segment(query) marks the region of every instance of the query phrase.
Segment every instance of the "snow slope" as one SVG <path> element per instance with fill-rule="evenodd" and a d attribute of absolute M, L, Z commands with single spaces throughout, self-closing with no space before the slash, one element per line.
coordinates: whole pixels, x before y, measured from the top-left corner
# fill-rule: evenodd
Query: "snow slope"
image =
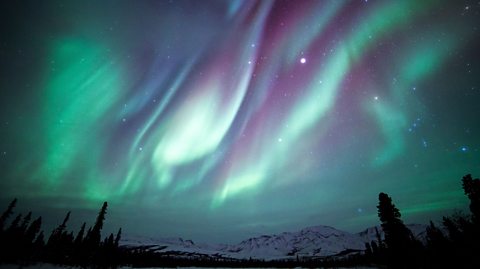
<path fill-rule="evenodd" d="M 376 239 L 375 227 L 369 228 L 359 233 L 354 234 L 346 232 L 327 226 L 316 226 L 306 228 L 296 232 L 285 232 L 278 234 L 268 235 L 264 235 L 247 239 L 237 244 L 229 245 L 197 244 L 190 240 L 185 240 L 181 238 L 173 238 L 159 239 L 144 237 L 127 237 L 121 240 L 121 244 L 126 247 L 131 248 L 140 248 L 162 253 L 169 253 L 181 256 L 212 256 L 230 258 L 246 259 L 250 258 L 270 260 L 281 259 L 294 259 L 297 257 L 322 257 L 362 252 L 365 248 L 365 243 Z M 406 225 L 418 239 L 424 241 L 426 225 L 416 224 Z M 383 232 L 380 226 L 376 226 L 382 238 L 383 238 Z"/>

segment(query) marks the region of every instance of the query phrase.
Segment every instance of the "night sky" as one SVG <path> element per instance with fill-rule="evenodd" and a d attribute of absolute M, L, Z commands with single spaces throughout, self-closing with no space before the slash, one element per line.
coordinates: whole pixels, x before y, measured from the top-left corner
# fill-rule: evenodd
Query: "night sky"
<path fill-rule="evenodd" d="M 248 1 L 192 1 L 9 1 L 0 7 L 0 202 L 3 209 L 14 196 L 19 199 L 18 209 L 43 216 L 48 229 L 61 221 L 66 211 L 72 210 L 71 229 L 77 230 L 84 220 L 92 222 L 103 201 L 108 200 L 107 230 L 123 226 L 124 233 L 162 237 L 179 236 L 199 241 L 235 242 L 250 236 L 294 230 L 322 224 L 353 232 L 378 224 L 376 207 L 379 191 L 390 194 L 407 223 L 425 223 L 457 210 L 468 210 L 468 200 L 462 192 L 460 179 L 466 174 L 480 175 L 480 1 Z"/>

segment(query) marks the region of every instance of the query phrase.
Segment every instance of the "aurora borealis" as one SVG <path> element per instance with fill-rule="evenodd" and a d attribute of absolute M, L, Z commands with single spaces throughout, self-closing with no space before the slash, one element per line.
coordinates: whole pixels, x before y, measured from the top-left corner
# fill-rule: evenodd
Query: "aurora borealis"
<path fill-rule="evenodd" d="M 472 1 L 239 1 L 191 1 L 53 1 L 9 3 L 1 10 L 0 69 L 0 200 L 5 206 L 10 198 L 18 197 L 20 206 L 51 216 L 72 208 L 72 218 L 95 214 L 100 203 L 107 200 L 111 207 L 109 221 L 134 234 L 180 236 L 197 240 L 227 242 L 258 234 L 284 231 L 322 224 L 354 232 L 377 223 L 376 208 L 378 192 L 385 192 L 392 196 L 407 222 L 424 222 L 469 206 L 459 181 L 467 172 L 480 177 L 480 37 L 480 3 Z"/>

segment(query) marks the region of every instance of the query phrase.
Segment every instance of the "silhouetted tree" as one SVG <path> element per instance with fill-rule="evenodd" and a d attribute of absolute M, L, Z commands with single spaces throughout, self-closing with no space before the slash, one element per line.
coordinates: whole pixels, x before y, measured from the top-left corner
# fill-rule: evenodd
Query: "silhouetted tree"
<path fill-rule="evenodd" d="M 75 239 L 74 244 L 78 246 L 83 242 L 83 235 L 84 237 L 86 223 L 84 222 L 81 227 L 80 230 L 77 235 Z"/>
<path fill-rule="evenodd" d="M 462 178 L 462 186 L 464 190 L 465 194 L 466 194 L 470 201 L 470 210 L 472 214 L 472 218 L 474 222 L 478 224 L 480 221 L 480 179 L 477 178 L 473 180 L 471 174 L 468 174 Z"/>
<path fill-rule="evenodd" d="M 45 244 L 44 236 L 44 232 L 42 231 L 41 230 L 38 236 L 37 236 L 35 240 L 34 245 L 35 246 L 38 248 L 40 248 L 44 246 Z"/>
<path fill-rule="evenodd" d="M 48 240 L 47 245 L 52 246 L 54 246 L 58 244 L 61 240 L 63 234 L 67 226 L 67 223 L 70 217 L 71 212 L 69 211 L 68 211 L 62 223 L 58 227 L 53 230 Z"/>
<path fill-rule="evenodd" d="M 31 219 L 32 213 L 33 212 L 28 212 L 28 214 L 24 217 L 21 225 L 20 226 L 20 230 L 23 234 L 26 231 Z"/>
<path fill-rule="evenodd" d="M 10 216 L 13 212 L 13 208 L 16 206 L 17 200 L 16 198 L 12 200 L 7 208 L 2 214 L 0 217 L 0 231 L 3 230 L 4 225 L 5 227 L 5 222 Z"/>
<path fill-rule="evenodd" d="M 7 230 L 7 233 L 11 233 L 14 232 L 14 231 L 19 229 L 19 224 L 22 217 L 22 214 L 21 213 L 16 216 L 16 217 L 12 222 Z"/>
<path fill-rule="evenodd" d="M 108 248 L 112 248 L 113 250 L 114 244 L 114 237 L 113 233 L 111 233 L 108 238 L 107 241 L 107 246 Z"/>
<path fill-rule="evenodd" d="M 117 249 L 119 247 L 119 243 L 121 238 L 122 229 L 120 227 L 119 229 L 116 236 L 114 244 Z"/>
<path fill-rule="evenodd" d="M 41 229 L 42 219 L 43 218 L 39 217 L 38 218 L 34 220 L 30 226 L 28 228 L 25 233 L 25 239 L 28 244 L 33 243 L 33 241 L 40 230 Z"/>
<path fill-rule="evenodd" d="M 89 234 L 89 242 L 88 242 L 91 247 L 94 247 L 99 246 L 101 238 L 101 231 L 103 227 L 103 221 L 104 223 L 107 207 L 108 206 L 107 202 L 104 202 L 102 207 L 100 210 L 95 223 Z"/>
<path fill-rule="evenodd" d="M 378 215 L 380 219 L 382 228 L 384 232 L 386 245 L 389 261 L 390 263 L 397 264 L 400 262 L 406 262 L 406 260 L 401 258 L 402 254 L 404 257 L 410 252 L 413 245 L 412 242 L 413 237 L 410 230 L 406 227 L 400 218 L 401 216 L 400 212 L 393 203 L 391 198 L 386 193 L 380 193 L 379 196 Z"/>
<path fill-rule="evenodd" d="M 92 228 L 93 227 L 89 227 L 89 229 L 88 229 L 83 241 L 85 245 L 86 244 L 89 244 L 90 240 L 91 240 Z"/>

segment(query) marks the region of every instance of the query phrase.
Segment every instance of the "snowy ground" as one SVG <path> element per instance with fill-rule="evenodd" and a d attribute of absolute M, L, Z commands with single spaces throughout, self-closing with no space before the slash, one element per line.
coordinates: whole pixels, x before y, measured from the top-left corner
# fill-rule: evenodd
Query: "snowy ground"
<path fill-rule="evenodd" d="M 53 269 L 66 269 L 81 268 L 79 267 L 74 267 L 64 266 L 49 264 L 38 264 L 25 266 L 21 265 L 7 264 L 2 264 L 1 266 L 0 264 L 0 269 Z M 377 269 L 374 267 L 350 267 L 347 269 Z M 198 267 L 178 267 L 176 268 L 195 269 L 207 269 L 206 267 L 196 268 Z M 152 267 L 150 268 L 141 268 L 144 269 L 158 269 L 161 267 Z M 133 269 L 130 267 L 121 267 L 118 269 Z M 223 269 L 218 267 L 217 267 L 214 269 Z M 269 269 L 267 268 L 261 268 L 264 269 Z M 224 268 L 227 269 L 231 269 L 229 268 Z M 338 268 L 338 269 L 342 269 L 343 268 Z"/>

